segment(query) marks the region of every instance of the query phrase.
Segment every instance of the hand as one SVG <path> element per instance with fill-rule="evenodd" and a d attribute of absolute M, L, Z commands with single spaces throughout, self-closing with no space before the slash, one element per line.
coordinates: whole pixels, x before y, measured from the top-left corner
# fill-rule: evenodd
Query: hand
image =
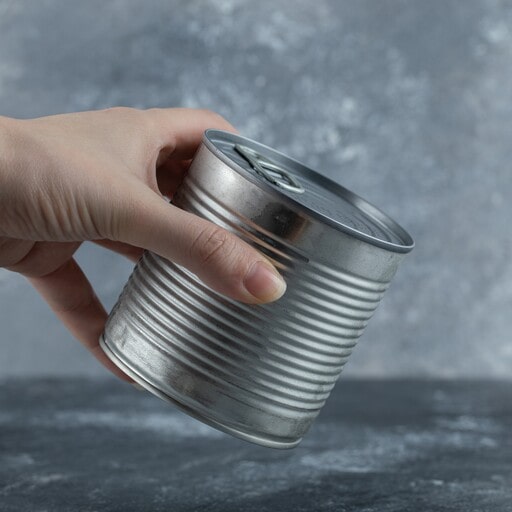
<path fill-rule="evenodd" d="M 106 358 L 98 343 L 107 315 L 86 277 L 72 256 L 83 241 L 92 241 L 135 260 L 147 249 L 188 268 L 212 288 L 235 299 L 250 303 L 268 302 L 279 298 L 285 291 L 284 282 L 272 265 L 259 253 L 232 234 L 167 202 L 181 181 L 206 128 L 233 130 L 232 126 L 218 115 L 208 111 L 188 109 L 152 109 L 144 111 L 127 108 L 115 108 L 102 111 L 60 115 L 29 120 L 18 120 L 0 117 L 0 266 L 26 276 L 69 330 L 108 368 L 122 378 L 130 380 Z"/>

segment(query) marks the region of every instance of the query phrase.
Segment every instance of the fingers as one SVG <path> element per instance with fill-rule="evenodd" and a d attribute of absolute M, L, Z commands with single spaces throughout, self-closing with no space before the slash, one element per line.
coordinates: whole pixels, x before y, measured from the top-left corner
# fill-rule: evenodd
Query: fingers
<path fill-rule="evenodd" d="M 148 115 L 152 118 L 157 131 L 160 137 L 162 150 L 167 157 L 172 156 L 173 159 L 190 159 L 194 154 L 202 139 L 203 134 L 205 130 L 212 128 L 230 131 L 236 131 L 234 127 L 220 115 L 208 110 L 180 108 L 174 108 L 172 109 L 151 109 L 147 111 Z"/>
<path fill-rule="evenodd" d="M 125 243 L 112 241 L 105 239 L 95 240 L 94 241 L 96 244 L 124 256 L 133 262 L 137 262 L 143 254 L 143 249 Z"/>
<path fill-rule="evenodd" d="M 276 270 L 262 255 L 232 234 L 206 221 L 166 203 L 160 197 L 156 198 L 152 191 L 134 193 L 140 202 L 127 207 L 118 225 L 116 239 L 151 250 L 188 268 L 207 284 L 218 292 L 248 303 L 261 303 L 276 300 L 284 293 L 287 285 Z M 149 113 L 153 118 L 161 137 L 161 153 L 157 161 L 159 171 L 157 175 L 160 191 L 167 196 L 172 195 L 184 175 L 184 166 L 170 164 L 167 162 L 191 159 L 201 142 L 205 129 L 212 128 L 236 131 L 230 123 L 212 111 L 187 109 L 150 109 Z"/>
<path fill-rule="evenodd" d="M 284 293 L 286 286 L 284 281 L 276 270 L 264 256 L 234 235 L 223 229 L 207 221 L 168 203 L 157 194 L 149 190 L 138 190 L 137 203 L 132 201 L 122 214 L 117 224 L 119 232 L 115 234 L 116 239 L 134 245 L 146 248 L 189 269 L 210 287 L 222 294 L 247 303 L 261 303 L 275 301 Z"/>
<path fill-rule="evenodd" d="M 79 242 L 60 243 L 54 242 L 35 242 L 22 255 L 5 267 L 10 270 L 18 272 L 26 276 L 47 302 L 58 317 L 77 339 L 81 341 L 108 369 L 121 378 L 130 382 L 132 381 L 112 363 L 105 355 L 99 346 L 99 337 L 104 327 L 107 315 L 87 279 L 75 261 L 72 256 L 80 244 Z M 20 247 L 25 245 L 20 242 Z M 11 243 L 12 249 L 15 245 Z"/>
<path fill-rule="evenodd" d="M 29 250 L 20 258 L 8 265 L 4 265 L 8 270 L 20 273 L 27 277 L 37 277 L 44 276 L 51 273 L 63 265 L 62 264 L 70 259 L 81 244 L 81 242 L 32 242 Z M 26 243 L 21 241 L 17 241 L 20 245 Z"/>
<path fill-rule="evenodd" d="M 30 277 L 30 281 L 62 322 L 79 341 L 105 366 L 113 373 L 125 381 L 132 382 L 129 378 L 110 361 L 99 346 L 99 338 L 103 330 L 107 316 L 106 312 L 94 292 L 89 282 L 76 262 L 71 258 L 57 269 L 43 277 Z"/>

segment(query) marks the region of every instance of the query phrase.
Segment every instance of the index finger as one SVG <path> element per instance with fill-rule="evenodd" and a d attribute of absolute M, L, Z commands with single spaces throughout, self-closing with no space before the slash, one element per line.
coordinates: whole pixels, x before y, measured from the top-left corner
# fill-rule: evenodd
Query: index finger
<path fill-rule="evenodd" d="M 152 116 L 161 139 L 162 152 L 166 157 L 175 159 L 188 159 L 192 158 L 203 137 L 204 131 L 210 128 L 219 129 L 234 132 L 238 131 L 231 124 L 220 115 L 212 111 L 203 109 L 175 108 L 164 109 L 160 108 L 148 109 L 147 113 Z"/>
<path fill-rule="evenodd" d="M 104 328 L 107 317 L 107 314 L 100 302 L 87 278 L 75 260 L 71 258 L 56 270 L 46 275 L 39 277 L 30 277 L 29 281 L 42 296 L 57 316 L 76 338 L 105 366 L 113 373 L 125 381 L 132 382 L 131 378 L 122 372 L 117 366 L 112 363 L 99 346 L 99 338 Z"/>

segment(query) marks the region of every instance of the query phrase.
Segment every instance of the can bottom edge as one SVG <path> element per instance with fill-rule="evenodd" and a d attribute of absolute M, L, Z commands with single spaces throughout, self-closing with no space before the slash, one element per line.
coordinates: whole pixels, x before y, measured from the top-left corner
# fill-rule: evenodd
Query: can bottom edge
<path fill-rule="evenodd" d="M 216 429 L 234 436 L 243 440 L 269 448 L 280 449 L 290 449 L 296 447 L 302 440 L 302 438 L 292 442 L 285 442 L 270 440 L 259 436 L 253 435 L 232 427 L 224 425 L 211 417 L 192 408 L 178 399 L 162 391 L 147 381 L 117 356 L 110 348 L 105 340 L 103 335 L 101 335 L 99 341 L 100 346 L 109 359 L 125 373 L 143 388 L 159 398 L 176 406 L 190 416 Z"/>

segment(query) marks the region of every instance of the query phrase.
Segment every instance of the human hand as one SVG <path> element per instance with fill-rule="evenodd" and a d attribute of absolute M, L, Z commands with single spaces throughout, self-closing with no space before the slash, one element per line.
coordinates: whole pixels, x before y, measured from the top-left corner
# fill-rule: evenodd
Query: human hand
<path fill-rule="evenodd" d="M 186 267 L 216 291 L 247 303 L 269 302 L 280 297 L 285 290 L 284 281 L 264 256 L 232 234 L 207 221 L 175 207 L 167 201 L 181 182 L 205 129 L 210 128 L 233 130 L 232 126 L 218 115 L 208 111 L 191 109 L 151 109 L 145 111 L 127 108 L 116 108 L 100 111 L 60 115 L 28 120 L 18 120 L 0 117 L 0 266 L 25 275 L 69 330 L 109 369 L 125 380 L 131 380 L 109 361 L 97 342 L 106 322 L 107 314 L 73 255 L 83 241 L 92 241 L 135 260 L 147 249 Z"/>

